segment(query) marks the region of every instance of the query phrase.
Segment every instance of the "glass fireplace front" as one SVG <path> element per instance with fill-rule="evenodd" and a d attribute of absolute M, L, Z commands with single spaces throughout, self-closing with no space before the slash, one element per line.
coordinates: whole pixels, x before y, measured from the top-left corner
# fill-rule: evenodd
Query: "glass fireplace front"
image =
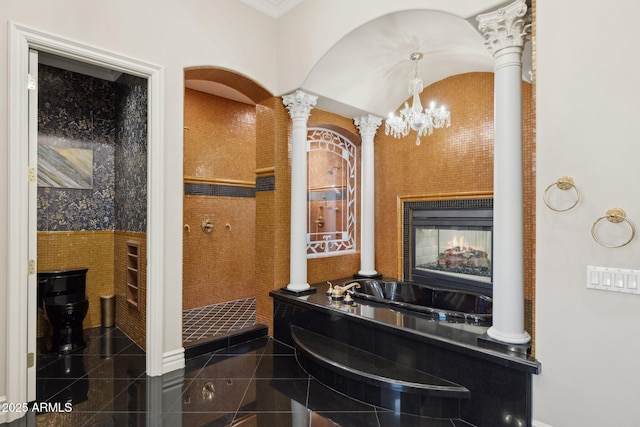
<path fill-rule="evenodd" d="M 434 285 L 481 292 L 485 294 L 491 293 L 492 273 L 492 209 L 428 209 L 426 210 L 414 210 L 412 214 L 411 239 L 412 255 L 411 280 L 429 283 Z"/>

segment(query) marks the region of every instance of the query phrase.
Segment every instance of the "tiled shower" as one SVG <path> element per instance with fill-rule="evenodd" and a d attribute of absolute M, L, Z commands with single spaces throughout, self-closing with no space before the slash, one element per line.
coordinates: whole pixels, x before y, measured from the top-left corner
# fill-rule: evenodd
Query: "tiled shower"
<path fill-rule="evenodd" d="M 185 89 L 184 124 L 183 285 L 183 341 L 186 346 L 192 342 L 245 325 L 249 326 L 255 324 L 255 242 L 256 236 L 255 159 L 256 155 L 255 126 L 256 106 L 233 101 L 190 89 Z M 241 322 L 225 325 L 225 321 L 241 313 Z"/>

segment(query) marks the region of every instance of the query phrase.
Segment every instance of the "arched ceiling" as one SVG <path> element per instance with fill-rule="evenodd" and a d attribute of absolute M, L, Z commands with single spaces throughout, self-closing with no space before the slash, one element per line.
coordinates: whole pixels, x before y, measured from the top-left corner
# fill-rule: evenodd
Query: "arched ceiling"
<path fill-rule="evenodd" d="M 421 51 L 425 56 L 419 63 L 419 73 L 425 87 L 449 76 L 471 72 L 494 72 L 494 59 L 484 43 L 484 39 L 478 30 L 475 16 L 465 18 L 436 10 L 407 10 L 388 14 L 368 22 L 349 33 L 324 54 L 307 76 L 299 89 L 319 96 L 316 107 L 348 117 L 356 117 L 368 113 L 383 117 L 400 107 L 409 96 L 408 83 L 414 72 L 414 65 L 408 58 L 412 52 Z M 274 11 L 271 16 L 278 16 L 305 0 L 242 0 L 255 7 L 266 2 Z M 523 79 L 529 81 L 532 60 L 530 42 L 526 42 L 523 54 Z M 201 90 L 217 91 L 216 95 L 228 97 L 220 86 L 212 85 L 208 88 L 201 84 Z M 478 0 L 477 7 L 484 3 L 493 7 L 488 11 L 496 9 L 496 0 Z M 507 5 L 513 1 L 506 1 L 499 6 Z"/>
<path fill-rule="evenodd" d="M 494 59 L 484 44 L 484 39 L 470 21 L 447 13 L 425 10 L 412 10 L 385 15 L 354 30 L 333 46 L 315 66 L 302 85 L 302 89 L 320 96 L 317 107 L 349 116 L 358 113 L 366 112 L 385 117 L 400 106 L 409 97 L 408 84 L 414 73 L 414 64 L 408 57 L 412 52 L 421 51 L 425 57 L 419 62 L 418 70 L 425 86 L 453 75 L 477 71 L 492 72 L 494 67 Z"/>

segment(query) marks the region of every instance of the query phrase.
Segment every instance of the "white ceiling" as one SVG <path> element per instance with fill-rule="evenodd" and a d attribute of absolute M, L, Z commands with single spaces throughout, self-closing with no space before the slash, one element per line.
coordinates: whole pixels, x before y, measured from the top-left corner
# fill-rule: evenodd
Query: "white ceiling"
<path fill-rule="evenodd" d="M 409 59 L 410 54 L 417 51 L 424 52 L 424 58 L 419 63 L 419 73 L 426 87 L 449 76 L 471 72 L 493 72 L 494 60 L 477 28 L 475 15 L 466 19 L 447 13 L 430 10 L 412 10 L 389 14 L 373 20 L 354 30 L 333 46 L 318 62 L 309 74 L 300 89 L 319 96 L 316 108 L 336 113 L 348 117 L 355 117 L 368 113 L 384 117 L 399 107 L 409 96 L 407 91 L 409 79 L 413 76 L 413 64 Z M 240 0 L 271 16 L 278 17 L 305 0 Z M 186 82 L 189 88 L 199 84 L 200 89 L 220 96 L 231 97 L 220 85 L 204 85 L 198 82 Z M 530 80 L 531 60 L 531 49 L 528 41 L 523 54 L 523 80 Z M 479 0 L 477 5 L 486 4 L 496 4 L 495 0 Z M 240 95 L 235 94 L 237 101 Z"/>
<path fill-rule="evenodd" d="M 284 14 L 304 0 L 240 0 L 244 3 L 274 18 L 277 18 Z"/>

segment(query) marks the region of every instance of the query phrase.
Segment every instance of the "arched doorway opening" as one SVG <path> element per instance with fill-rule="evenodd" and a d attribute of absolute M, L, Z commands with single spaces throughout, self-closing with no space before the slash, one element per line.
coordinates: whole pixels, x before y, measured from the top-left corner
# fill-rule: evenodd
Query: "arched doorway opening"
<path fill-rule="evenodd" d="M 183 260 L 183 345 L 189 355 L 189 348 L 247 331 L 255 329 L 255 302 L 256 176 L 256 104 L 273 95 L 248 78 L 227 70 L 209 67 L 185 69 L 184 126 Z"/>

